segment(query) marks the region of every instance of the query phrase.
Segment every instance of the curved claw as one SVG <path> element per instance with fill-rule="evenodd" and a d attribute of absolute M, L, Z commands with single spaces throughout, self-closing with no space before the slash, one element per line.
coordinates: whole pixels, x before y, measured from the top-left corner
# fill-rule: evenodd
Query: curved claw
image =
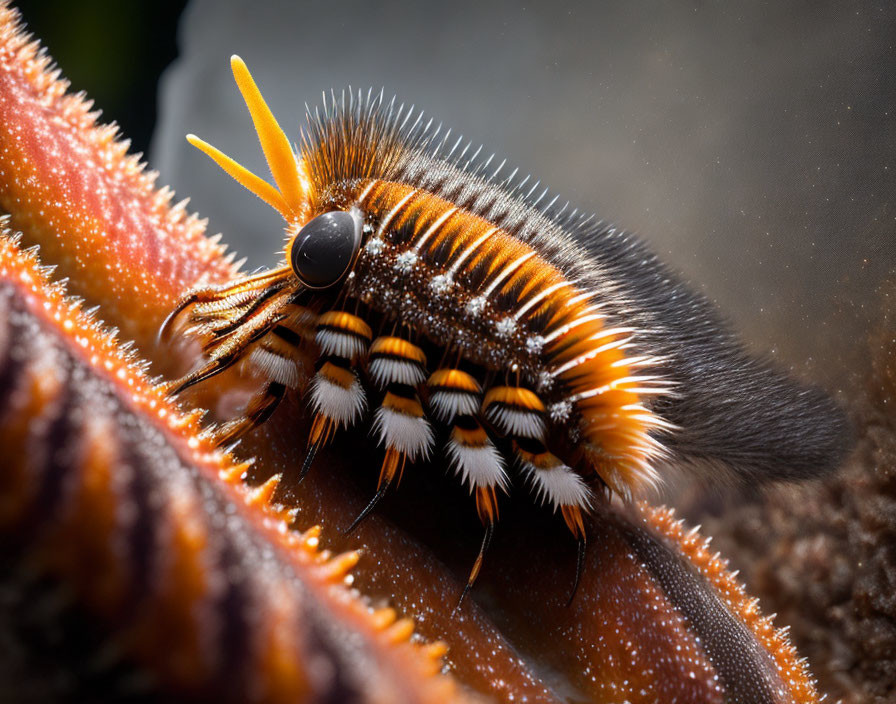
<path fill-rule="evenodd" d="M 376 493 L 369 503 L 355 519 L 345 532 L 346 535 L 354 531 L 357 527 L 372 511 L 380 501 L 397 475 L 399 483 L 404 468 L 407 456 L 391 447 L 386 451 L 378 482 L 378 488 Z"/>
<path fill-rule="evenodd" d="M 160 327 L 156 337 L 156 344 L 160 345 L 167 342 L 170 338 L 170 334 L 175 320 L 190 306 L 194 304 L 198 301 L 198 296 L 196 292 L 188 294 L 182 298 L 171 312 L 165 318 Z"/>
<path fill-rule="evenodd" d="M 174 382 L 173 388 L 166 389 L 167 395 L 176 396 L 192 386 L 215 376 L 223 372 L 237 362 L 240 358 L 236 355 L 227 355 L 229 356 L 214 359 L 200 369 Z"/>
<path fill-rule="evenodd" d="M 391 483 L 391 480 L 382 485 L 371 500 L 367 505 L 344 532 L 344 535 L 348 535 L 352 533 L 365 518 L 370 514 L 386 493 Z"/>
<path fill-rule="evenodd" d="M 305 457 L 299 474 L 295 483 L 300 483 L 303 481 L 310 469 L 320 446 L 323 443 L 319 441 L 311 444 Z"/>
<path fill-rule="evenodd" d="M 309 441 L 308 450 L 304 459 L 301 469 L 297 478 L 296 483 L 302 482 L 310 469 L 318 451 L 322 447 L 328 442 L 335 430 L 335 425 L 332 420 L 320 413 L 317 413 L 314 418 L 309 435 Z"/>
<path fill-rule="evenodd" d="M 577 561 L 575 577 L 573 587 L 565 606 L 568 608 L 572 603 L 576 595 L 580 583 L 584 568 L 586 549 L 586 539 L 584 533 L 578 538 L 577 545 Z"/>
<path fill-rule="evenodd" d="M 215 435 L 215 442 L 219 447 L 228 448 L 235 446 L 245 434 L 267 421 L 274 413 L 285 396 L 287 387 L 274 381 L 265 386 L 264 390 L 251 400 L 243 416 L 224 425 Z"/>

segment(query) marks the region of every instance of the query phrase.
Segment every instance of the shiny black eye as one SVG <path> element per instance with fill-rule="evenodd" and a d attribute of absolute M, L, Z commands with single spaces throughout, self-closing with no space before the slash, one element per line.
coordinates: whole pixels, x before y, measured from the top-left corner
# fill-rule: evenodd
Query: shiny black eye
<path fill-rule="evenodd" d="M 361 218 L 351 213 L 343 211 L 333 211 L 319 215 L 308 222 L 296 235 L 291 248 L 291 265 L 294 272 L 303 284 L 310 288 L 321 289 L 334 285 L 344 276 L 351 265 L 359 248 L 361 237 Z"/>

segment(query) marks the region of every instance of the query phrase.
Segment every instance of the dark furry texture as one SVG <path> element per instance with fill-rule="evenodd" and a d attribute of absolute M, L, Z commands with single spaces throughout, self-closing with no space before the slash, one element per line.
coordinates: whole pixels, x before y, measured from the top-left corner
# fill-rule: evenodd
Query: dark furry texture
<path fill-rule="evenodd" d="M 633 321 L 642 329 L 639 340 L 644 349 L 665 359 L 661 368 L 675 384 L 676 395 L 658 399 L 653 409 L 679 428 L 666 442 L 684 460 L 724 464 L 734 470 L 743 481 L 752 482 L 768 479 L 798 480 L 818 476 L 839 466 L 852 445 L 852 432 L 845 413 L 823 390 L 797 382 L 765 360 L 751 356 L 726 325 L 712 304 L 699 294 L 689 289 L 636 238 L 611 227 L 599 227 L 576 234 L 584 246 L 607 267 L 622 294 L 631 301 L 631 309 L 613 311 L 620 320 Z"/>

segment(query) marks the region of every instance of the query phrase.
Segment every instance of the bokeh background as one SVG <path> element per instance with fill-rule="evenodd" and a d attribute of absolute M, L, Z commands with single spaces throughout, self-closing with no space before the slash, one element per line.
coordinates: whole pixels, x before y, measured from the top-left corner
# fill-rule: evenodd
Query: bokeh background
<path fill-rule="evenodd" d="M 716 302 L 751 345 L 836 390 L 849 385 L 849 371 L 863 365 L 866 346 L 857 341 L 876 316 L 879 285 L 896 267 L 896 50 L 896 11 L 887 3 L 827 2 L 805 3 L 497 2 L 265 2 L 261 0 L 199 0 L 170 3 L 42 0 L 20 4 L 26 18 L 77 87 L 87 90 L 107 118 L 116 119 L 167 184 L 172 184 L 253 267 L 273 262 L 283 227 L 277 214 L 236 185 L 182 139 L 193 131 L 259 173 L 267 174 L 249 119 L 230 76 L 228 56 L 238 52 L 247 62 L 284 127 L 297 141 L 306 102 L 315 106 L 323 90 L 373 86 L 412 104 L 542 183 L 574 205 L 640 234 L 690 281 Z"/>

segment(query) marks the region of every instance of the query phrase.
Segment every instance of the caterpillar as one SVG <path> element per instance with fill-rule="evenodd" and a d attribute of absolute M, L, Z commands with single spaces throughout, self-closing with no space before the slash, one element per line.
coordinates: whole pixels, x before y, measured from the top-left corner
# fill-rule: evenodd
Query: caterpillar
<path fill-rule="evenodd" d="M 278 211 L 286 222 L 282 265 L 223 285 L 195 288 L 184 294 L 159 331 L 165 339 L 185 316 L 189 331 L 202 341 L 205 363 L 170 386 L 174 395 L 239 363 L 260 372 L 266 383 L 242 415 L 217 428 L 217 441 L 226 446 L 267 420 L 288 392 L 303 393 L 313 417 L 301 479 L 310 469 L 317 451 L 345 429 L 367 422 L 383 454 L 376 493 L 352 526 L 369 514 L 409 464 L 427 461 L 439 450 L 473 496 L 485 533 L 461 599 L 474 584 L 498 519 L 499 499 L 513 481 L 527 484 L 537 500 L 560 513 L 579 547 L 575 586 L 581 573 L 587 536 L 585 516 L 597 501 L 638 496 L 659 486 L 674 468 L 707 482 L 753 482 L 810 478 L 835 468 L 849 448 L 848 423 L 842 410 L 821 390 L 798 383 L 763 360 L 749 355 L 707 299 L 687 287 L 635 237 L 546 197 L 548 192 L 498 168 L 415 111 L 372 92 L 325 96 L 322 108 L 309 109 L 299 148 L 294 151 L 242 60 L 235 56 L 230 61 L 275 183 L 269 183 L 194 135 L 186 137 L 233 178 Z"/>

